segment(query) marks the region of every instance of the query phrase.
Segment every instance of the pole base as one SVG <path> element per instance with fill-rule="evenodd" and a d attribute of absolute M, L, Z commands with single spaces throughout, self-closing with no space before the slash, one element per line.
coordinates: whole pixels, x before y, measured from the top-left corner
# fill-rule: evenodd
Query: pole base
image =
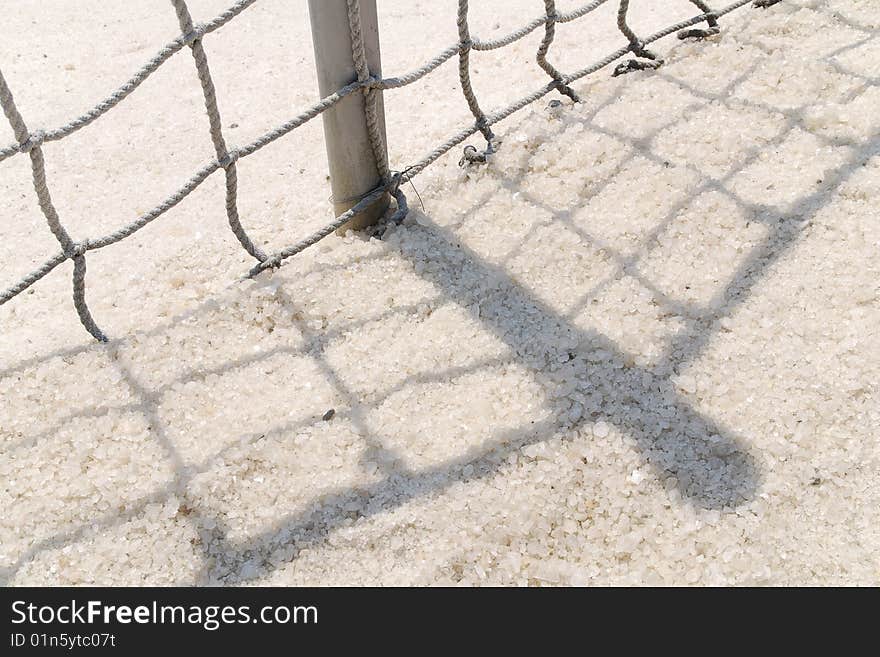
<path fill-rule="evenodd" d="M 389 207 L 391 198 L 390 194 L 385 193 L 363 212 L 357 215 L 350 221 L 344 224 L 336 230 L 336 234 L 340 236 L 344 235 L 349 230 L 355 230 L 359 231 L 375 224 L 379 221 Z M 352 208 L 356 203 L 356 201 L 337 204 L 334 204 L 334 211 L 337 217 Z"/>

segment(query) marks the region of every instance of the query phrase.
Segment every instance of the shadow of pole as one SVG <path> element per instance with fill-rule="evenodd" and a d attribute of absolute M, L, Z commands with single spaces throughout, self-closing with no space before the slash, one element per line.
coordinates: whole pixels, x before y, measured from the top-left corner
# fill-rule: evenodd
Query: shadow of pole
<path fill-rule="evenodd" d="M 698 507 L 713 509 L 736 506 L 754 497 L 759 485 L 759 472 L 743 441 L 696 410 L 674 390 L 671 383 L 637 367 L 627 366 L 627 359 L 608 338 L 597 333 L 579 330 L 517 285 L 503 270 L 486 263 L 423 217 L 424 227 L 409 227 L 397 247 L 401 255 L 415 263 L 430 255 L 435 266 L 414 268 L 444 294 L 466 308 L 510 347 L 517 359 L 541 376 L 555 362 L 582 368 L 577 389 L 586 400 L 581 418 L 571 423 L 570 429 L 590 419 L 604 419 L 618 426 L 632 438 L 644 459 L 656 469 L 674 475 L 678 489 Z M 506 432 L 452 460 L 418 472 L 398 471 L 366 489 L 337 491 L 236 547 L 240 564 L 256 556 L 267 562 L 286 545 L 295 544 L 298 551 L 319 542 L 350 519 L 341 509 L 360 504 L 356 517 L 368 517 L 404 504 L 417 497 L 441 492 L 462 478 L 461 468 L 473 466 L 472 479 L 494 476 L 510 453 L 560 432 L 564 428 L 555 417 L 522 429 Z M 740 305 L 774 262 L 795 245 L 804 228 L 850 177 L 870 159 L 880 153 L 880 136 L 854 148 L 845 162 L 828 174 L 824 188 L 799 200 L 737 270 L 711 306 L 726 309 L 726 315 Z M 702 319 L 671 342 L 664 357 L 678 364 L 696 358 L 714 334 L 718 322 Z M 531 319 L 527 326 L 510 321 L 512 317 Z M 469 287 L 468 281 L 480 281 L 481 289 Z M 578 346 L 572 351 L 564 344 L 572 342 Z M 327 507 L 338 510 L 328 516 Z"/>
<path fill-rule="evenodd" d="M 584 400 L 579 418 L 555 416 L 499 435 L 444 463 L 417 471 L 397 469 L 372 485 L 338 490 L 313 501 L 301 512 L 291 515 L 242 543 L 216 542 L 206 547 L 214 563 L 224 563 L 221 577 L 238 571 L 250 560 L 275 565 L 278 554 L 295 544 L 296 550 L 286 560 L 295 560 L 300 550 L 319 543 L 332 532 L 357 518 L 369 517 L 403 505 L 416 498 L 439 494 L 463 478 L 462 469 L 471 465 L 470 481 L 495 476 L 511 453 L 555 435 L 566 435 L 589 420 L 606 420 L 630 435 L 645 461 L 667 476 L 673 476 L 680 492 L 700 508 L 717 509 L 738 506 L 755 495 L 759 480 L 757 468 L 743 441 L 697 411 L 673 389 L 671 383 L 627 362 L 627 358 L 608 338 L 595 332 L 579 330 L 514 283 L 504 272 L 488 264 L 431 224 L 407 229 L 398 247 L 401 255 L 416 262 L 430 252 L 434 266 L 422 269 L 420 274 L 461 305 L 509 346 L 515 357 L 549 387 L 557 383 L 546 374 L 563 365 L 574 373 L 578 384 L 572 394 Z M 240 573 L 238 580 L 253 579 Z"/>
<path fill-rule="evenodd" d="M 432 224 L 425 228 L 411 229 L 411 235 L 401 241 L 400 255 L 415 261 L 431 252 L 434 265 L 419 272 L 449 297 L 470 310 L 471 314 L 509 346 L 516 359 L 528 368 L 548 389 L 558 384 L 552 373 L 564 366 L 575 383 L 574 391 L 565 396 L 577 404 L 555 429 L 576 427 L 586 422 L 603 420 L 616 426 L 632 438 L 645 459 L 659 471 L 675 475 L 680 492 L 702 508 L 715 509 L 736 506 L 751 498 L 757 487 L 757 472 L 742 440 L 704 416 L 681 397 L 670 382 L 637 365 L 609 339 L 598 332 L 581 330 L 516 284 L 502 269 L 487 263 Z M 469 287 L 472 281 L 480 281 L 482 290 Z M 546 435 L 533 437 L 533 441 L 550 437 Z M 408 239 L 417 232 L 419 239 Z"/>

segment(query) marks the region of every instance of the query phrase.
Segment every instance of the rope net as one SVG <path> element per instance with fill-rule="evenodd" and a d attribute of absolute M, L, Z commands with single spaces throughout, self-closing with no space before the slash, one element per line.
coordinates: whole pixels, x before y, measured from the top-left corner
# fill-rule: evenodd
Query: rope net
<path fill-rule="evenodd" d="M 300 114 L 242 147 L 229 148 L 223 135 L 216 93 L 202 39 L 238 16 L 258 0 L 240 0 L 207 23 L 194 23 L 185 0 L 171 0 L 182 34 L 164 46 L 128 80 L 92 108 L 62 126 L 49 130 L 29 129 L 0 70 L 0 103 L 17 142 L 0 149 L 0 162 L 21 153 L 30 157 L 34 189 L 49 229 L 58 241 L 61 250 L 0 294 L 0 305 L 7 303 L 67 260 L 73 260 L 73 302 L 82 324 L 97 341 L 108 340 L 91 315 L 85 296 L 86 254 L 124 240 L 170 210 L 215 172 L 224 170 L 228 226 L 243 249 L 257 262 L 246 275 L 252 278 L 267 269 L 278 268 L 287 260 L 345 225 L 387 193 L 394 197 L 397 207 L 387 221 L 398 222 L 407 214 L 407 201 L 399 187 L 478 131 L 486 141 L 485 151 L 466 146 L 461 164 L 485 162 L 498 145 L 491 126 L 556 90 L 576 102 L 580 99 L 570 85 L 630 54 L 634 57 L 617 65 L 612 75 L 661 66 L 662 59 L 646 46 L 673 33 L 682 39 L 703 38 L 719 33 L 719 18 L 752 2 L 755 7 L 769 7 L 780 0 L 739 0 L 714 12 L 703 0 L 689 0 L 702 13 L 642 38 L 627 23 L 629 0 L 618 0 L 617 27 L 627 40 L 627 44 L 584 68 L 565 75 L 547 59 L 558 25 L 580 19 L 612 0 L 594 0 L 567 13 L 558 13 L 555 0 L 543 0 L 544 13 L 515 31 L 499 39 L 484 41 L 471 36 L 468 18 L 468 0 L 458 0 L 457 23 L 459 40 L 418 68 L 398 77 L 380 78 L 370 73 L 361 32 L 360 0 L 347 0 L 353 59 L 357 79 L 304 110 Z M 187 47 L 191 50 L 204 98 L 216 158 L 200 167 L 182 186 L 150 210 L 115 231 L 101 237 L 76 240 L 66 230 L 53 203 L 47 183 L 43 150 L 45 144 L 62 139 L 94 122 L 124 100 L 172 56 Z M 382 183 L 323 228 L 288 247 L 268 254 L 255 245 L 242 224 L 238 213 L 236 161 L 254 153 L 326 111 L 355 92 L 365 96 L 365 118 L 370 142 Z M 457 132 L 418 161 L 399 172 L 390 170 L 377 112 L 378 91 L 409 86 L 457 55 L 461 90 L 475 121 Z M 543 26 L 545 32 L 536 54 L 537 63 L 550 79 L 548 83 L 506 106 L 487 115 L 480 106 L 470 80 L 470 52 L 504 48 Z"/>

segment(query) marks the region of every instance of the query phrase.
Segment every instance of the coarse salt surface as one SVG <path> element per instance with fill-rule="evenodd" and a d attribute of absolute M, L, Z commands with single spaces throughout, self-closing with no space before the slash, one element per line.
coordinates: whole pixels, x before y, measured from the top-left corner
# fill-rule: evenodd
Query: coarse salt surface
<path fill-rule="evenodd" d="M 227 228 L 219 174 L 136 236 L 88 256 L 87 294 L 93 314 L 112 339 L 106 346 L 89 341 L 72 308 L 68 263 L 0 309 L 0 577 L 5 584 L 576 584 L 880 584 L 880 222 L 880 115 L 876 112 L 880 5 L 872 0 L 797 0 L 724 16 L 721 35 L 699 42 L 662 41 L 652 46 L 667 60 L 660 69 L 611 78 L 608 68 L 573 85 L 584 102 L 547 110 L 552 95 L 496 127 L 504 144 L 487 166 L 458 169 L 458 149 L 414 180 L 425 209 L 408 185 L 411 215 L 381 239 L 352 234 L 329 238 L 274 273 L 238 284 L 250 263 Z M 213 154 L 191 55 L 181 51 L 97 123 L 44 148 L 49 186 L 63 222 L 77 239 L 106 233 L 149 209 Z M 56 127 L 95 103 L 177 34 L 175 15 L 143 0 L 121 4 L 48 0 L 7 10 L 0 32 L 3 71 L 30 128 Z M 228 143 L 245 144 L 315 100 L 314 69 L 305 4 L 263 0 L 205 40 Z M 321 123 L 315 120 L 239 164 L 240 216 L 257 243 L 269 250 L 288 245 L 330 219 Z M 413 86 L 385 93 L 390 160 L 402 169 L 470 120 L 453 61 Z M 58 249 L 33 196 L 28 159 L 19 155 L 0 164 L 0 255 L 5 287 Z M 449 3 L 379 3 L 384 73 L 411 70 L 458 38 Z M 484 109 L 496 108 L 547 82 L 534 59 L 541 29 L 506 50 L 472 54 L 474 86 Z M 620 45 L 609 2 L 589 18 L 560 26 L 549 58 L 563 71 L 576 70 Z M 495 39 L 544 9 L 532 0 L 473 3 L 472 33 Z M 691 2 L 633 2 L 631 22 L 642 35 L 694 14 Z M 207 20 L 226 8 L 227 0 L 190 1 L 195 20 Z M 14 141 L 3 122 L 0 145 Z"/>

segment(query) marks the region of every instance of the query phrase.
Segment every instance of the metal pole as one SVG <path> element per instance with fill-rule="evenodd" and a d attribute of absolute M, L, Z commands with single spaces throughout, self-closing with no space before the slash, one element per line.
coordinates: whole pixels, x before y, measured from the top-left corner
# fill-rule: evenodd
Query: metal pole
<path fill-rule="evenodd" d="M 363 93 L 352 93 L 322 114 L 324 134 L 329 167 L 333 208 L 336 216 L 341 215 L 382 182 L 368 136 L 365 114 L 365 99 Z M 346 0 L 309 0 L 309 10 L 320 97 L 325 97 L 357 79 L 352 53 L 351 35 Z M 372 75 L 381 75 L 381 65 L 376 0 L 360 0 L 361 27 L 369 69 Z M 390 201 L 387 194 L 368 209 L 338 230 L 339 234 L 350 228 L 359 229 L 374 223 L 382 216 Z M 381 91 L 375 91 L 381 133 L 385 144 L 384 110 Z"/>

